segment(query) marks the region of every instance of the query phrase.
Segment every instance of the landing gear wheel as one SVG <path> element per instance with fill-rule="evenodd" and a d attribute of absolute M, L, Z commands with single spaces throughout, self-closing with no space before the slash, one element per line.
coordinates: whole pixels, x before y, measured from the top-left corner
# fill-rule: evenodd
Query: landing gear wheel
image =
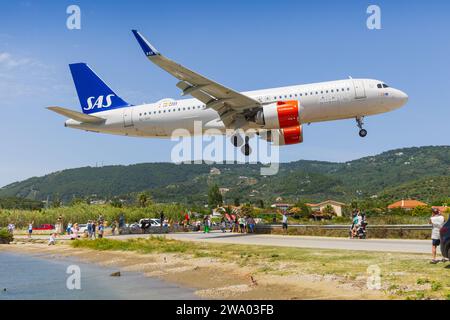
<path fill-rule="evenodd" d="M 241 151 L 245 156 L 249 156 L 251 154 L 252 150 L 249 144 L 244 144 L 241 149 Z"/>
<path fill-rule="evenodd" d="M 361 137 L 365 137 L 367 134 L 367 130 L 363 129 L 362 128 L 359 132 L 359 136 Z"/>
<path fill-rule="evenodd" d="M 235 133 L 237 134 L 232 135 L 231 137 L 231 141 L 234 147 L 238 147 L 242 146 L 243 142 L 244 142 L 242 138 L 239 134 Z"/>
<path fill-rule="evenodd" d="M 365 137 L 367 134 L 367 130 L 363 129 L 363 125 L 364 123 L 363 121 L 364 117 L 356 117 L 356 120 L 358 128 L 360 129 L 359 134 L 360 137 Z"/>

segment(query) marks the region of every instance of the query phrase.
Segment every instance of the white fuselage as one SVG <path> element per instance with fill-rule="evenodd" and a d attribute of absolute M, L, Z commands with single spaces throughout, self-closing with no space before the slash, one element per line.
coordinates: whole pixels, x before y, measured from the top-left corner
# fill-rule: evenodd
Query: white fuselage
<path fill-rule="evenodd" d="M 300 124 L 361 117 L 383 113 L 399 108 L 406 103 L 408 96 L 400 90 L 388 87 L 381 81 L 369 79 L 349 79 L 252 91 L 242 93 L 264 104 L 270 104 L 278 101 L 299 100 L 299 114 Z M 204 104 L 196 99 L 186 99 L 180 100 L 164 99 L 154 103 L 134 106 L 118 109 L 101 111 L 94 115 L 107 119 L 103 124 L 95 124 L 81 123 L 71 119 L 66 121 L 66 126 L 90 131 L 132 136 L 149 137 L 170 137 L 173 131 L 179 129 L 184 129 L 186 133 L 194 134 L 194 123 L 201 123 L 201 134 L 210 129 L 217 129 L 224 133 L 225 127 L 218 114 L 214 109 L 206 108 Z M 256 125 L 246 128 L 261 128 Z"/>

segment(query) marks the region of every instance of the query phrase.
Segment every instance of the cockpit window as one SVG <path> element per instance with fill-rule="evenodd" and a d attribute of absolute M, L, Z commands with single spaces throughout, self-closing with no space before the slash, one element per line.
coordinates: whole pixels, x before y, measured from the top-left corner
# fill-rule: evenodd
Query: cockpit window
<path fill-rule="evenodd" d="M 377 84 L 377 88 L 382 88 L 382 84 Z"/>
<path fill-rule="evenodd" d="M 383 84 L 383 88 L 388 88 L 390 87 L 386 84 Z"/>

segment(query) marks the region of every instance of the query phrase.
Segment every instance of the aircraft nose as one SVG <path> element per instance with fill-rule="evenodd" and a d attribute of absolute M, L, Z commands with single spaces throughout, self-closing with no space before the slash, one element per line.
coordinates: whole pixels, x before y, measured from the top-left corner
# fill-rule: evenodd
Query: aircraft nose
<path fill-rule="evenodd" d="M 399 90 L 399 95 L 398 93 L 400 101 L 404 104 L 406 104 L 409 98 L 407 94 L 404 92 Z"/>
<path fill-rule="evenodd" d="M 409 98 L 407 94 L 401 90 L 395 89 L 395 91 L 393 97 L 397 108 L 402 106 L 406 104 Z"/>

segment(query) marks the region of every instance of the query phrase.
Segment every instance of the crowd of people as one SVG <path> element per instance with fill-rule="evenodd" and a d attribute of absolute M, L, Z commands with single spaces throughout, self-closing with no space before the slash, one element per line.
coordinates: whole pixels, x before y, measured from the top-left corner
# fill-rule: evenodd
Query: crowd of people
<path fill-rule="evenodd" d="M 191 214 L 185 213 L 182 219 L 178 222 L 167 220 L 162 212 L 160 214 L 161 228 L 177 225 L 186 228 L 192 226 L 194 231 L 201 231 L 202 227 L 205 234 L 210 233 L 213 226 L 220 228 L 221 232 L 242 233 L 254 233 L 256 225 L 255 219 L 251 215 L 228 214 L 223 214 L 219 223 L 213 221 L 211 215 L 206 215 L 201 219 L 191 223 Z M 69 222 L 65 229 L 62 215 L 58 218 L 55 224 L 55 230 L 51 234 L 47 245 L 54 245 L 58 236 L 66 234 L 73 240 L 77 239 L 86 234 L 87 239 L 92 239 L 103 238 L 108 224 L 101 214 L 97 220 L 89 220 L 84 231 L 80 236 L 80 227 L 78 223 Z M 437 249 L 440 244 L 440 230 L 445 222 L 445 218 L 438 209 L 432 209 L 432 215 L 429 222 L 432 226 L 432 232 L 431 236 L 432 242 L 432 258 L 431 263 L 437 263 L 436 255 Z M 365 213 L 359 209 L 355 209 L 352 213 L 352 224 L 350 230 L 350 238 L 361 238 L 362 234 L 365 239 L 367 222 Z M 125 227 L 125 218 L 122 213 L 118 219 L 109 224 L 112 236 Z M 283 230 L 287 231 L 288 225 L 288 214 L 282 211 L 282 226 Z M 27 226 L 27 237 L 31 238 L 33 231 L 34 221 L 30 221 Z M 9 223 L 7 227 L 8 232 L 13 234 L 16 227 L 14 223 Z"/>
<path fill-rule="evenodd" d="M 101 214 L 96 220 L 88 220 L 85 230 L 81 230 L 80 226 L 78 223 L 69 222 L 64 230 L 64 224 L 62 216 L 58 218 L 55 224 L 55 231 L 50 236 L 49 240 L 48 245 L 54 245 L 56 242 L 57 236 L 67 234 L 70 238 L 70 240 L 75 240 L 82 237 L 87 237 L 87 239 L 100 239 L 104 237 L 106 227 L 109 225 Z M 116 220 L 112 222 L 109 226 L 111 230 L 111 235 L 116 235 L 118 228 L 125 227 L 125 219 L 123 214 L 120 216 L 118 221 Z M 29 235 L 31 238 L 32 228 L 32 223 L 30 223 L 29 228 Z M 80 235 L 80 231 L 84 232 Z"/>

